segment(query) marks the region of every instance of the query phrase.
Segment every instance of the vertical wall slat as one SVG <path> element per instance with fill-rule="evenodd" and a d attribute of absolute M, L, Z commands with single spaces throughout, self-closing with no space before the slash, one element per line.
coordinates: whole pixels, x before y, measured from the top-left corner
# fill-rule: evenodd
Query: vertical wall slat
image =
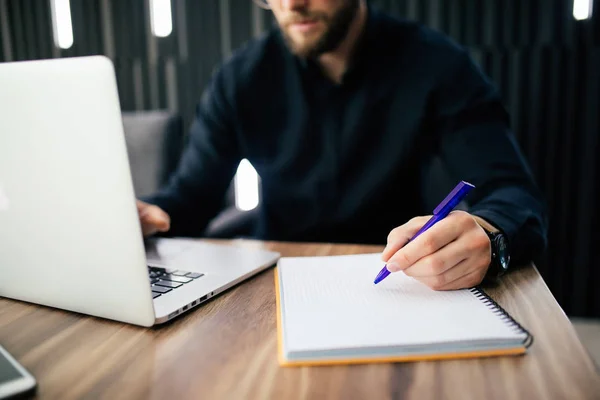
<path fill-rule="evenodd" d="M 37 58 L 45 59 L 48 58 L 53 58 L 53 46 L 54 48 L 50 5 L 48 1 L 44 1 L 40 2 L 37 2 L 35 7 L 33 9 L 35 15 L 36 33 L 37 48 L 38 50 Z"/>
<path fill-rule="evenodd" d="M 0 61 L 6 62 L 13 61 L 14 57 L 13 52 L 13 42 L 11 30 L 11 21 L 9 17 L 9 11 L 8 0 L 0 0 L 0 50 Z"/>
<path fill-rule="evenodd" d="M 8 5 L 8 15 L 12 20 L 10 25 L 12 40 L 13 38 L 13 52 L 14 56 L 12 60 L 19 61 L 27 59 L 26 43 L 24 36 L 22 20 L 22 2 L 18 0 L 9 0 Z"/>

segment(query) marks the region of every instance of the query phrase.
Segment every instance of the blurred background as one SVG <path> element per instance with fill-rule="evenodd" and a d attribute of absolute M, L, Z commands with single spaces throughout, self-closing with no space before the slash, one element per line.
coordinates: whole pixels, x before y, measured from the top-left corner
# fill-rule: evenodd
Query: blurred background
<path fill-rule="evenodd" d="M 599 245 L 600 167 L 599 147 L 600 117 L 600 0 L 371 0 L 371 4 L 395 15 L 417 21 L 448 34 L 469 49 L 474 58 L 495 82 L 512 117 L 513 128 L 548 203 L 550 219 L 549 249 L 537 266 L 555 297 L 569 316 L 600 318 L 600 267 L 594 255 Z M 153 191 L 163 183 L 176 165 L 194 109 L 211 74 L 237 48 L 274 25 L 271 13 L 245 0 L 0 0 L 0 62 L 104 54 L 115 64 L 135 187 L 138 195 Z M 217 237 L 234 236 L 239 233 L 239 221 L 260 203 L 259 180 L 249 163 L 243 161 L 224 205 L 224 210 L 206 234 Z M 235 216 L 238 227 L 232 230 L 228 225 Z"/>

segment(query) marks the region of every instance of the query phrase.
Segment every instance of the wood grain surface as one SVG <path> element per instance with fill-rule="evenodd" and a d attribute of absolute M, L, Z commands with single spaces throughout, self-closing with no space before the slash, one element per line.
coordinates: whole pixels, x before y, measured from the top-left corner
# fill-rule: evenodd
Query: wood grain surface
<path fill-rule="evenodd" d="M 38 379 L 38 398 L 47 399 L 117 398 L 130 399 L 270 399 L 498 399 L 600 399 L 600 377 L 573 328 L 534 267 L 530 266 L 510 273 L 497 287 L 486 288 L 487 292 L 536 338 L 525 356 L 461 360 L 323 367 L 279 367 L 277 360 L 276 318 L 273 270 L 268 270 L 226 292 L 199 308 L 163 326 L 147 329 L 0 298 L 0 343 Z M 228 242 L 236 245 L 269 249 L 281 252 L 283 256 L 307 256 L 379 252 L 383 247 L 345 245 L 278 243 L 236 240 Z"/>

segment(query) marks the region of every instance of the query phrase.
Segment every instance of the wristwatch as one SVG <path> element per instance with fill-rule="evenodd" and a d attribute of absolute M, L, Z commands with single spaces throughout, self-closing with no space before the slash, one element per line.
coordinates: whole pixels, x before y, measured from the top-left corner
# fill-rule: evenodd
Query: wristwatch
<path fill-rule="evenodd" d="M 510 260 L 510 256 L 508 240 L 502 232 L 491 232 L 484 228 L 484 230 L 490 239 L 491 245 L 491 262 L 486 274 L 486 278 L 497 278 L 503 275 L 508 269 Z"/>

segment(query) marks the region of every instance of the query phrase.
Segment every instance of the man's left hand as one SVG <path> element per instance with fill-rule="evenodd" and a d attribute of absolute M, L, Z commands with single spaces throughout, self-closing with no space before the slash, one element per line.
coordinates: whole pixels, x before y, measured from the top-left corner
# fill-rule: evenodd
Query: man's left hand
<path fill-rule="evenodd" d="M 426 223 L 431 216 L 413 218 L 405 224 L 391 231 L 388 237 L 387 246 L 382 254 L 382 258 L 390 272 L 402 271 L 407 275 L 413 277 L 435 290 L 450 290 L 468 288 L 478 285 L 484 278 L 491 261 L 491 242 L 481 225 L 493 228 L 487 222 L 464 211 L 453 211 L 447 217 L 440 221 L 409 243 L 410 238 Z"/>

